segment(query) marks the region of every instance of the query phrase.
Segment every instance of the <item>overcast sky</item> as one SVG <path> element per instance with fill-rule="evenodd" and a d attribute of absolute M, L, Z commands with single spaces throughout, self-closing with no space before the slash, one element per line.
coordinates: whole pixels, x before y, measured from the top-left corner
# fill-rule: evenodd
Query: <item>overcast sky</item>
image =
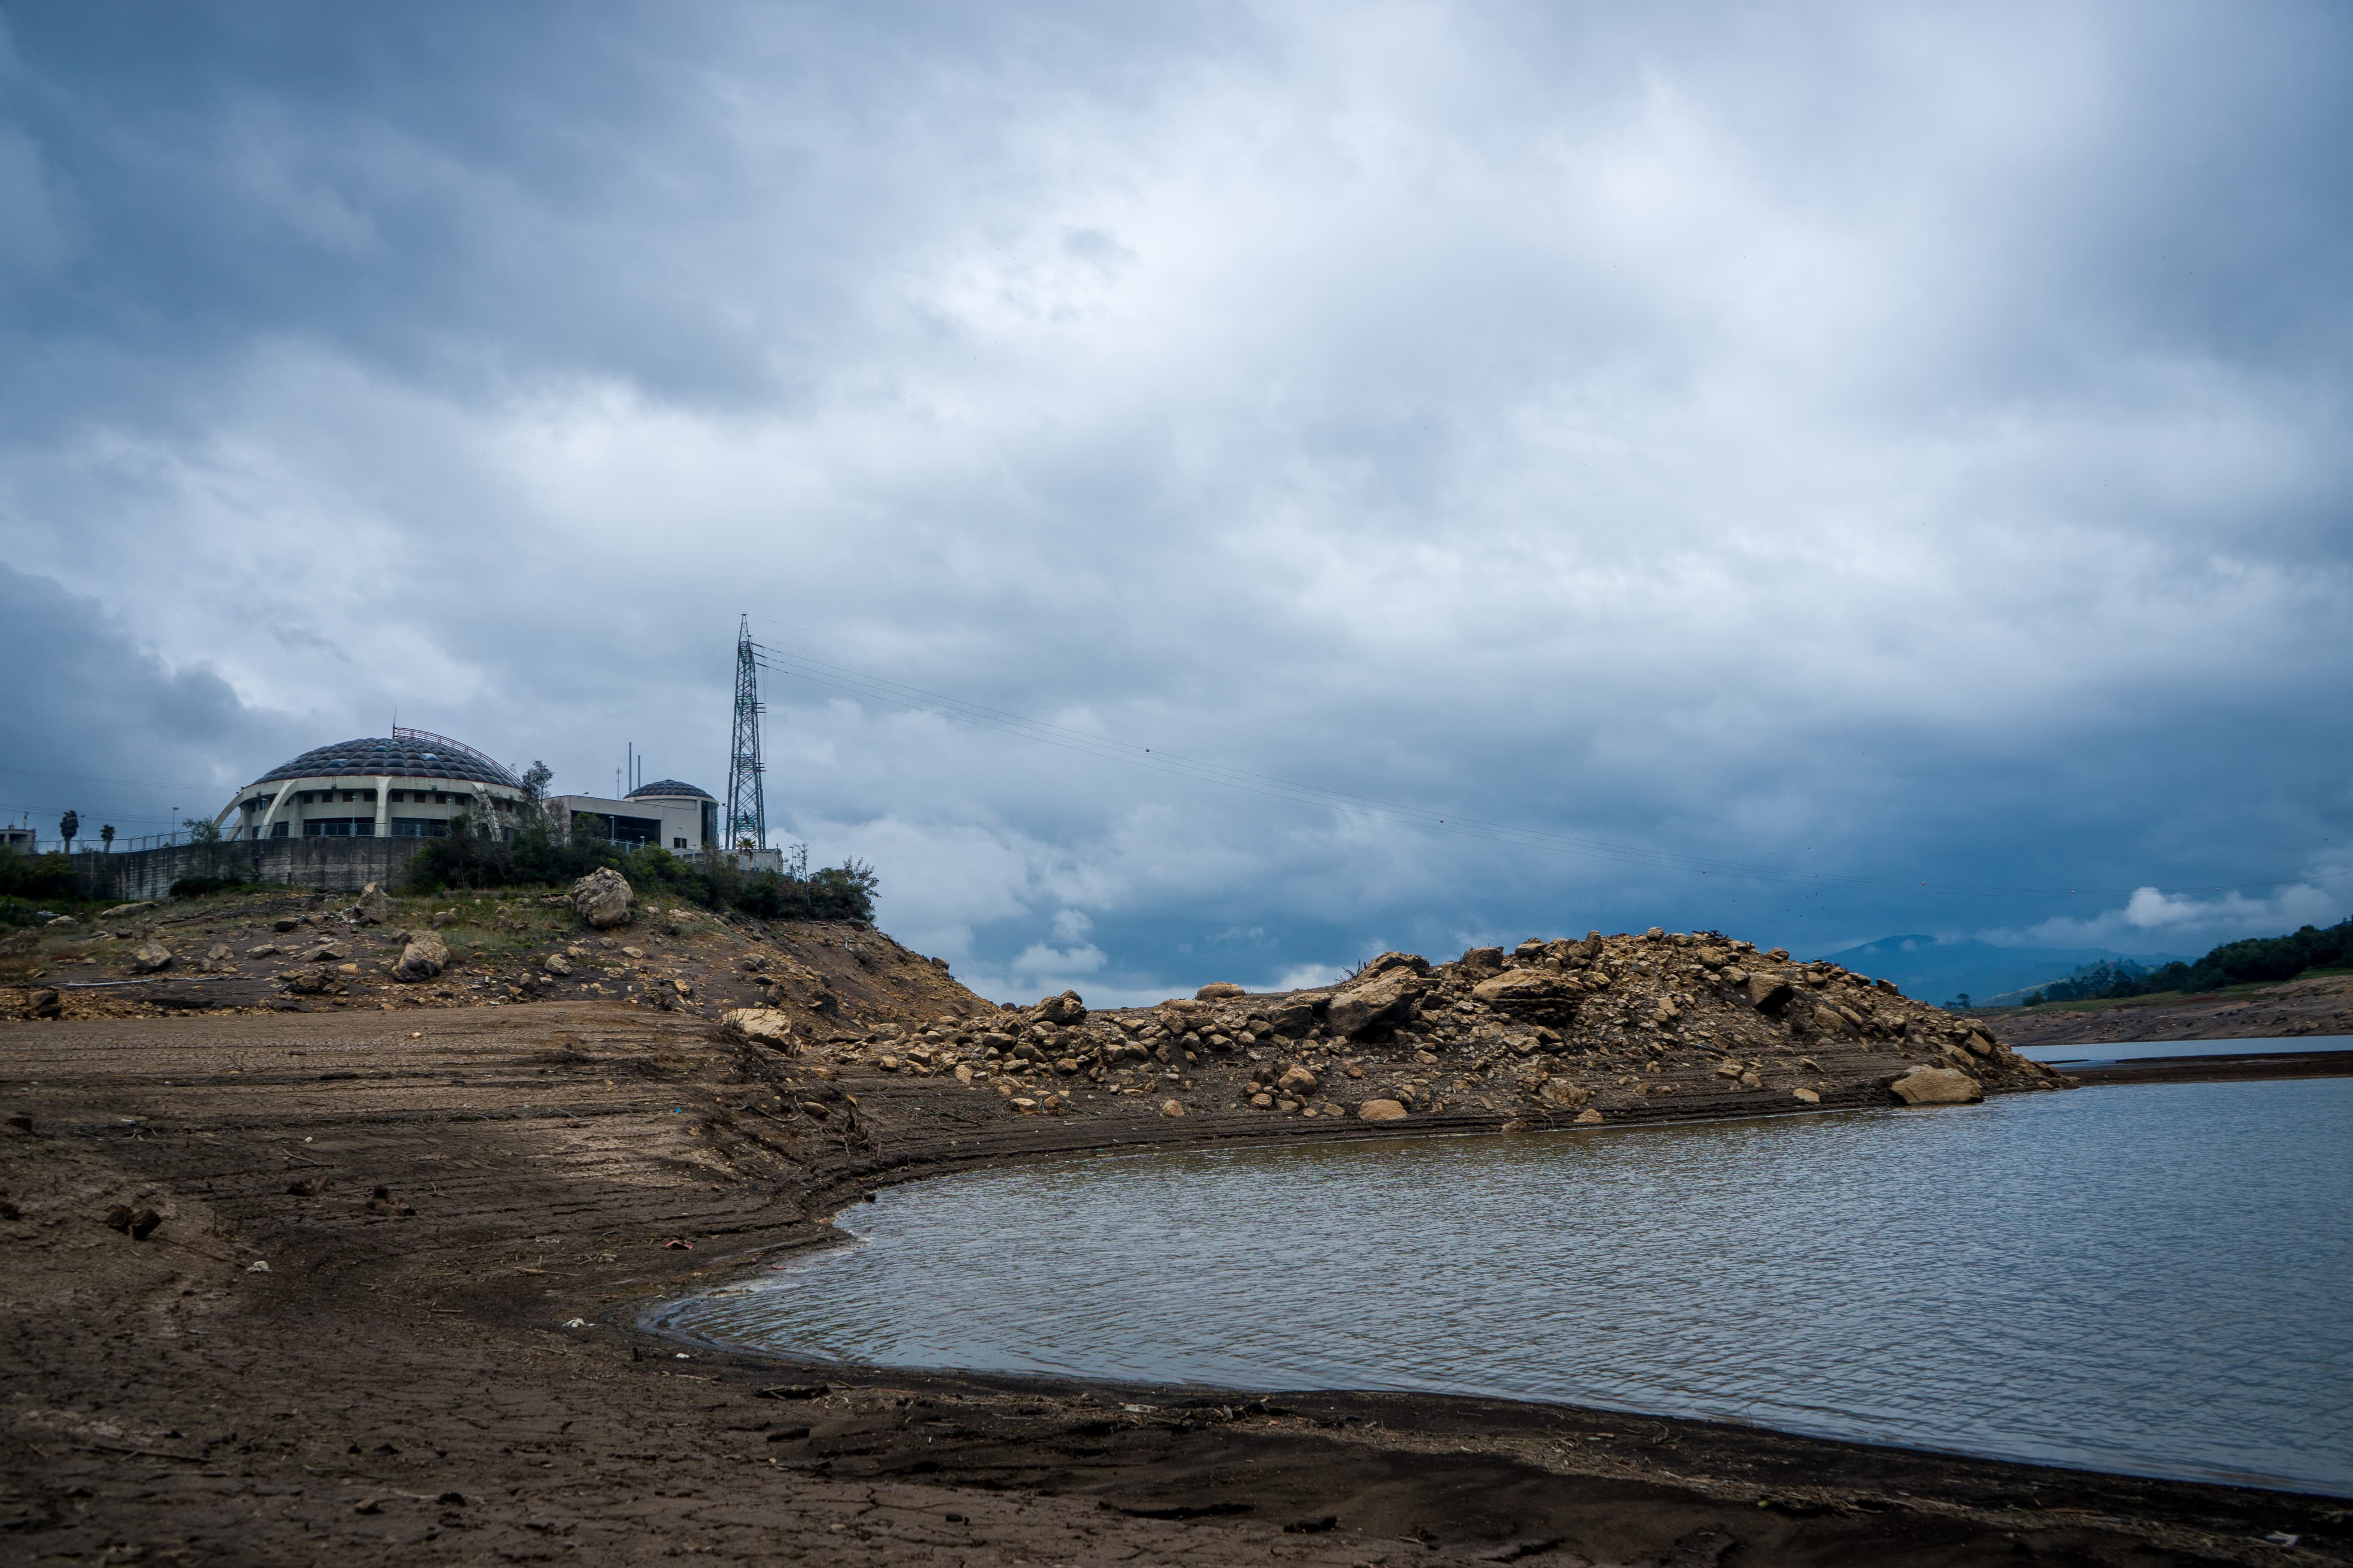
<path fill-rule="evenodd" d="M 1327 976 L 1371 952 L 1664 924 L 1819 952 L 1898 931 L 2178 952 L 2348 912 L 2353 836 L 2353 13 L 2335 5 L 119 5 L 0 3 L 0 810 L 154 832 L 307 746 L 413 723 L 606 794 L 630 741 L 665 774 L 722 791 L 737 616 L 792 665 L 768 678 L 769 821 L 820 860 L 872 860 L 886 929 L 1003 998 L 1074 986 L 1100 1000 Z"/>

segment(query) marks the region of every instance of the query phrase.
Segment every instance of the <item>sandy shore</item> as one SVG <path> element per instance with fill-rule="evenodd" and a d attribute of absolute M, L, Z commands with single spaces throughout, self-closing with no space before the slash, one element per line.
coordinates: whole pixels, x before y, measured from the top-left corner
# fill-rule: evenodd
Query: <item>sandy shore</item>
<path fill-rule="evenodd" d="M 820 1378 L 745 1356 L 680 1349 L 627 1327 L 652 1302 L 825 1235 L 828 1215 L 881 1184 L 1053 1152 L 1155 1142 L 1377 1135 L 1378 1128 L 1240 1114 L 1166 1118 L 1128 1100 L 1060 1117 L 1024 1116 L 955 1082 L 846 1068 L 828 1083 L 690 1015 L 565 1002 L 518 1007 L 0 1023 L 7 1103 L 0 1146 L 6 1258 L 0 1538 L 11 1561 L 255 1563 L 628 1562 L 686 1554 L 724 1562 L 923 1563 L 2162 1563 L 2295 1561 L 2269 1534 L 2343 1561 L 2346 1510 L 2323 1500 L 1873 1449 L 1693 1423 L 1447 1398 L 1310 1395 L 1251 1402 L 1155 1391 L 881 1374 Z"/>

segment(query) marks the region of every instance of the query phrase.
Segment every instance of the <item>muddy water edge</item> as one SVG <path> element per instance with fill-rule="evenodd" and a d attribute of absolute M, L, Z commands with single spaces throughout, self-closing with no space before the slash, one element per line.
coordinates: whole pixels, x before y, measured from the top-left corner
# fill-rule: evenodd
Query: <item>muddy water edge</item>
<path fill-rule="evenodd" d="M 216 1563 L 624 1560 L 688 1552 L 722 1562 L 1264 1561 L 1284 1563 L 2265 1562 L 2348 1559 L 2340 1504 L 2253 1489 L 2161 1482 L 1795 1437 L 1720 1425 L 1411 1393 L 1262 1400 L 1078 1380 L 802 1371 L 766 1356 L 686 1350 L 630 1327 L 648 1301 L 702 1289 L 829 1233 L 828 1217 L 871 1191 L 925 1175 L 1103 1149 L 1339 1140 L 1368 1130 L 1267 1118 L 1136 1115 L 1129 1103 L 1054 1119 L 1010 1116 L 953 1081 L 844 1071 L 831 1081 L 858 1114 L 779 1121 L 776 1102 L 805 1088 L 772 1056 L 720 1040 L 705 1021 L 584 1003 L 437 1014 L 248 1016 L 0 1025 L 10 1104 L 0 1159 L 8 1202 L 0 1522 L 9 1555 Z M 117 1206 L 159 1216 L 143 1240 L 106 1223 Z"/>

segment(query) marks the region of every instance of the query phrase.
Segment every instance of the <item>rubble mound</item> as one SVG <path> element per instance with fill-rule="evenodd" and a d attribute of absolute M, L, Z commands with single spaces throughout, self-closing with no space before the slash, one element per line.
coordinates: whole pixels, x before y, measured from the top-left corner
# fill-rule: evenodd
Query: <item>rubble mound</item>
<path fill-rule="evenodd" d="M 1525 941 L 1514 949 L 1481 948 L 1435 966 L 1417 954 L 1386 952 L 1333 987 L 1256 995 L 1223 984 L 1146 1008 L 1090 1009 L 1071 992 L 1027 1006 L 945 1013 L 929 1024 L 883 1023 L 830 1042 L 839 1060 L 915 1077 L 952 1074 L 965 1085 L 994 1089 L 1028 1112 L 1067 1113 L 1072 1095 L 1191 1093 L 1195 1103 L 1282 1115 L 1389 1121 L 1480 1107 L 1519 1125 L 1589 1124 L 1637 1115 L 1708 1114 L 1834 1105 L 1964 1103 L 1989 1091 L 2056 1087 L 2066 1080 L 2001 1046 L 1985 1025 L 1905 997 L 1893 984 L 1711 932 L 1638 934 Z"/>

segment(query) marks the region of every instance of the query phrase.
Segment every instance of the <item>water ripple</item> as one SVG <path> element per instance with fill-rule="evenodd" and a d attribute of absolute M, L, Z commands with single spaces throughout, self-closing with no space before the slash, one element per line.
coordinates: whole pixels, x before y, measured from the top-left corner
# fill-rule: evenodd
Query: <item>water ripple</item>
<path fill-rule="evenodd" d="M 2353 1079 L 2138 1087 L 2000 1099 L 1983 1106 L 1553 1135 L 1092 1158 L 947 1178 L 892 1191 L 848 1216 L 860 1239 L 673 1311 L 671 1327 L 807 1358 L 898 1366 L 1069 1374 L 1256 1390 L 1354 1387 L 1495 1395 L 1734 1420 L 1813 1434 L 2113 1469 L 2353 1493 L 2353 1333 L 2340 1299 L 2353 1278 L 2353 1141 L 2344 1136 Z"/>

